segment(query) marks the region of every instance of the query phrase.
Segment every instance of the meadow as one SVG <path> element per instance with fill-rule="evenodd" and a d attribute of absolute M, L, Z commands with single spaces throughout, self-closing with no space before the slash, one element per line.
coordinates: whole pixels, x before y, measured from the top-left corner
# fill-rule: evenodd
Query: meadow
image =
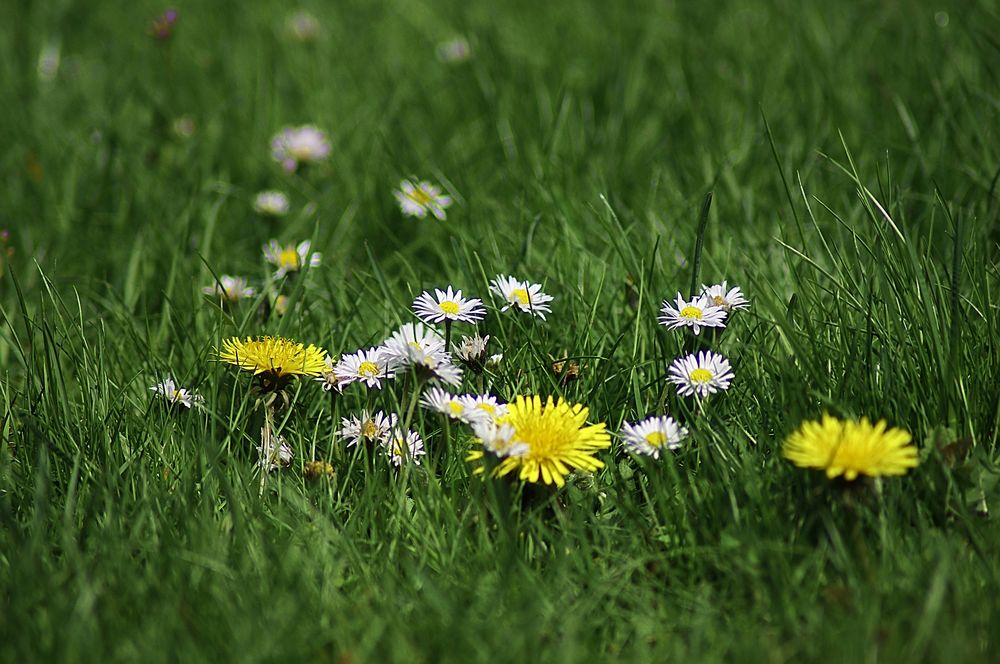
<path fill-rule="evenodd" d="M 991 661 L 1000 647 L 1000 451 L 1000 10 L 990 0 L 814 3 L 788 0 L 575 2 L 406 0 L 281 3 L 222 0 L 160 4 L 16 0 L 0 6 L 0 230 L 0 661 L 574 662 L 579 661 Z M 586 406 L 586 425 L 606 436 L 561 484 L 494 472 L 521 463 L 516 439 L 493 459 L 489 437 L 416 401 L 431 386 L 512 403 L 522 394 Z M 483 303 L 479 321 L 439 327 L 456 364 L 463 336 L 489 335 L 486 354 L 451 383 L 402 367 L 377 390 L 362 379 L 322 382 L 338 363 L 415 322 L 414 299 L 450 286 Z M 786 459 L 789 437 L 826 414 L 849 422 L 865 418 L 907 432 L 917 456 L 898 476 L 836 476 Z M 226 354 L 226 341 L 286 337 L 329 353 L 327 368 L 285 377 L 280 393 Z M 724 281 L 741 289 L 749 307 L 729 310 L 725 327 L 668 329 L 662 307 Z M 423 454 L 345 440 L 342 423 L 368 409 L 393 413 L 420 438 Z M 681 395 L 670 371 L 677 358 L 708 349 L 729 359 L 733 379 L 709 395 Z M 687 433 L 649 457 L 626 445 L 625 425 L 668 414 Z M 553 298 L 543 319 L 490 282 L 512 274 Z M 282 161 L 281 131 L 305 125 L 323 131 L 323 148 L 295 152 L 302 163 Z M 420 218 L 405 213 L 429 198 L 400 196 L 402 182 L 432 182 L 451 203 Z M 245 277 L 243 298 L 218 290 L 227 275 Z M 261 446 L 272 433 L 293 453 L 286 461 Z M 269 213 L 255 197 L 271 189 L 286 195 Z"/>

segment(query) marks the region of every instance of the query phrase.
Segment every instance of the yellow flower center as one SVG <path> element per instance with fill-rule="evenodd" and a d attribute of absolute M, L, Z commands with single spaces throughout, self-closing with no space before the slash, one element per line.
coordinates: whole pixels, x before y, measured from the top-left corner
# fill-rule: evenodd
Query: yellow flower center
<path fill-rule="evenodd" d="M 443 312 L 447 314 L 454 315 L 459 312 L 459 305 L 453 301 L 447 300 L 439 303 L 439 307 Z"/>
<path fill-rule="evenodd" d="M 691 372 L 690 379 L 693 383 L 705 384 L 709 383 L 713 379 L 713 375 L 710 370 L 703 368 L 698 368 Z"/>
<path fill-rule="evenodd" d="M 645 436 L 645 441 L 650 445 L 657 448 L 661 446 L 666 443 L 666 437 L 661 431 L 655 431 L 650 433 Z"/>
<path fill-rule="evenodd" d="M 716 295 L 711 298 L 716 306 L 723 306 L 727 303 L 724 297 L 720 295 Z"/>
<path fill-rule="evenodd" d="M 491 415 L 496 415 L 496 408 L 492 404 L 486 403 L 481 403 L 477 405 L 477 408 Z"/>
<path fill-rule="evenodd" d="M 693 320 L 697 320 L 703 318 L 703 313 L 701 309 L 697 307 L 689 305 L 680 310 L 680 316 L 686 319 Z"/>
<path fill-rule="evenodd" d="M 184 398 L 184 391 L 181 389 L 175 389 L 173 392 L 171 397 L 173 401 L 182 401 Z"/>
<path fill-rule="evenodd" d="M 294 270 L 299 268 L 300 264 L 300 259 L 299 255 L 294 247 L 289 247 L 283 249 L 280 253 L 278 259 L 279 265 L 284 268 Z"/>
<path fill-rule="evenodd" d="M 376 425 L 373 420 L 367 420 L 362 426 L 361 431 L 363 436 L 369 439 L 373 439 L 377 436 L 378 430 Z"/>
<path fill-rule="evenodd" d="M 511 299 L 515 299 L 519 301 L 523 305 L 529 305 L 529 297 L 528 293 L 526 289 L 519 288 L 515 289 L 511 292 Z"/>
<path fill-rule="evenodd" d="M 406 195 L 417 204 L 421 206 L 426 206 L 433 201 L 433 198 L 421 188 L 416 187 Z"/>
<path fill-rule="evenodd" d="M 293 158 L 299 161 L 307 161 L 311 159 L 314 154 L 313 146 L 307 143 L 299 143 L 291 146 L 289 151 Z"/>
<path fill-rule="evenodd" d="M 369 361 L 363 361 L 359 366 L 358 371 L 359 375 L 370 378 L 379 375 L 379 369 L 377 365 Z"/>
<path fill-rule="evenodd" d="M 462 413 L 465 409 L 463 405 L 459 402 L 453 400 L 448 403 L 448 408 L 453 414 L 458 415 Z"/>

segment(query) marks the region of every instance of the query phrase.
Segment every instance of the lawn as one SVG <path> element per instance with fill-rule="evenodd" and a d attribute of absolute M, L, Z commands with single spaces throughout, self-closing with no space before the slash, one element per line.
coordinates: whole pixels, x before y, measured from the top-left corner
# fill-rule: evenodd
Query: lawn
<path fill-rule="evenodd" d="M 129 3 L 13 0 L 0 7 L 0 267 L 0 661 L 195 661 L 470 662 L 685 661 L 988 662 L 1000 648 L 1000 386 L 1000 12 L 992 1 L 794 2 L 396 0 L 286 3 L 227 0 Z M 801 428 L 824 417 L 885 424 L 849 476 L 827 456 L 810 468 L 787 457 Z M 450 286 L 482 302 L 484 317 L 435 327 L 448 339 L 378 351 L 374 376 L 358 355 L 417 321 L 414 299 Z M 435 387 L 510 403 L 509 415 L 464 422 L 420 403 Z M 728 360 L 732 380 L 682 395 L 675 361 L 702 351 Z M 689 328 L 702 289 L 722 282 L 739 287 L 749 307 L 706 308 L 726 326 Z M 529 472 L 535 453 L 578 436 L 593 443 L 562 471 Z M 284 372 L 251 357 L 262 334 L 316 347 L 288 352 Z M 396 415 L 396 427 L 357 443 L 342 429 L 364 411 Z M 671 435 L 632 447 L 626 426 L 670 415 Z M 560 398 L 587 411 L 544 406 L 545 417 L 575 418 L 572 431 L 549 427 L 524 395 Z M 912 455 L 885 474 L 864 461 L 884 453 L 891 437 Z M 490 335 L 479 359 L 459 363 L 464 336 Z M 434 185 L 449 201 L 399 190 L 403 182 Z M 279 132 L 304 126 L 324 132 L 299 139 Z M 255 198 L 266 189 L 284 193 L 270 199 L 270 215 Z M 520 282 L 497 290 L 495 278 L 507 274 Z"/>

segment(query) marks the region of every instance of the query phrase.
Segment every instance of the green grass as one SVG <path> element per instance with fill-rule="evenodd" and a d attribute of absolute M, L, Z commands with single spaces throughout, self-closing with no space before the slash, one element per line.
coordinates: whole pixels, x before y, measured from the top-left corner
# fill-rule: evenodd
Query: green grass
<path fill-rule="evenodd" d="M 991 2 L 494 2 L 423 1 L 307 3 L 324 28 L 317 43 L 296 43 L 283 34 L 280 2 L 182 2 L 174 40 L 158 44 L 144 32 L 161 5 L 14 0 L 0 8 L 0 218 L 15 249 L 0 278 L 0 661 L 194 661 L 989 661 L 1000 646 L 998 443 L 1000 355 L 1000 15 Z M 378 341 L 410 316 L 409 303 L 422 289 L 452 284 L 482 298 L 498 272 L 539 280 L 556 299 L 546 323 L 492 310 L 482 328 L 506 362 L 490 384 L 496 395 L 559 394 L 586 404 L 612 431 L 651 412 L 670 412 L 693 430 L 688 446 L 658 463 L 631 458 L 615 443 L 602 470 L 552 494 L 472 477 L 464 462 L 468 432 L 419 410 L 416 424 L 436 462 L 403 474 L 336 439 L 335 423 L 365 405 L 360 386 L 333 401 L 312 382 L 299 382 L 284 432 L 298 453 L 294 468 L 271 475 L 262 497 L 254 465 L 260 422 L 244 377 L 213 360 L 223 337 L 278 332 L 341 353 Z M 914 433 L 923 463 L 906 477 L 885 479 L 880 494 L 851 491 L 781 459 L 781 442 L 801 421 L 824 413 L 885 419 Z M 713 345 L 733 360 L 737 381 L 700 411 L 665 386 L 666 367 L 693 342 L 656 324 L 660 301 L 701 281 L 740 284 L 754 303 Z M 249 274 L 259 289 L 268 275 L 259 247 L 270 238 L 313 240 L 324 264 L 283 289 L 292 298 L 289 314 L 260 322 L 256 302 L 223 311 L 199 293 L 219 273 Z M 269 158 L 268 140 L 282 125 L 308 122 L 330 130 L 334 149 L 328 165 L 287 176 Z M 443 183 L 456 200 L 445 223 L 403 219 L 390 192 L 410 174 Z M 205 409 L 171 415 L 146 388 L 168 373 L 206 397 Z M 294 213 L 274 224 L 252 215 L 251 196 L 267 186 L 289 191 Z M 438 62 L 433 47 L 456 33 L 468 35 L 475 57 L 461 65 Z M 59 44 L 62 67 L 48 84 L 35 71 L 45 45 Z M 315 457 L 334 463 L 334 480 L 305 481 L 300 463 Z M 550 365 L 567 356 L 580 362 L 580 380 L 563 384 Z M 387 409 L 408 398 L 399 382 L 376 398 Z M 197 126 L 186 140 L 170 128 L 184 114 Z M 703 236 L 697 232 L 706 194 L 713 195 Z"/>

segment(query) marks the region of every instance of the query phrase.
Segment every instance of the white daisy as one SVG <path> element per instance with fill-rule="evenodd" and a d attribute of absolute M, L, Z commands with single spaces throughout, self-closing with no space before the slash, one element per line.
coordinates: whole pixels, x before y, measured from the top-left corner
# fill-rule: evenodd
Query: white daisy
<path fill-rule="evenodd" d="M 304 163 L 323 160 L 327 158 L 331 151 L 331 146 L 325 133 L 316 127 L 311 125 L 296 127 L 286 127 L 273 137 L 271 143 L 272 157 L 283 165 L 286 171 L 295 171 L 299 163 Z"/>
<path fill-rule="evenodd" d="M 491 336 L 487 335 L 483 337 L 477 334 L 476 335 L 463 337 L 455 352 L 456 355 L 460 361 L 468 365 L 481 368 L 487 362 L 486 347 Z"/>
<path fill-rule="evenodd" d="M 386 356 L 392 366 L 407 366 L 421 360 L 429 354 L 433 354 L 444 351 L 445 340 L 432 328 L 426 327 L 421 323 L 405 323 L 383 343 Z"/>
<path fill-rule="evenodd" d="M 480 440 L 485 451 L 502 458 L 510 456 L 516 457 L 526 455 L 530 449 L 528 443 L 516 439 L 516 430 L 513 425 L 506 423 L 499 425 L 492 421 L 476 421 L 472 425 L 475 436 Z"/>
<path fill-rule="evenodd" d="M 321 29 L 319 22 L 312 14 L 306 11 L 299 11 L 288 17 L 286 24 L 286 28 L 289 35 L 298 41 L 303 42 L 310 42 L 316 40 L 320 33 Z"/>
<path fill-rule="evenodd" d="M 400 187 L 394 194 L 400 206 L 402 212 L 407 215 L 419 218 L 424 218 L 428 212 L 440 220 L 446 220 L 445 209 L 452 204 L 452 200 L 449 196 L 443 195 L 441 189 L 426 181 L 421 181 L 415 185 L 409 180 L 404 180 L 400 183 Z"/>
<path fill-rule="evenodd" d="M 353 446 L 364 439 L 370 442 L 383 444 L 388 440 L 390 432 L 397 426 L 398 416 L 392 413 L 387 415 L 380 410 L 371 416 L 367 411 L 362 411 L 361 417 L 342 418 L 341 424 L 340 435 L 349 441 L 347 447 Z"/>
<path fill-rule="evenodd" d="M 507 411 L 507 405 L 498 401 L 497 398 L 491 395 L 481 395 L 467 394 L 461 396 L 459 399 L 463 407 L 463 412 L 462 419 L 467 422 L 472 423 L 479 421 L 492 421 L 505 415 Z"/>
<path fill-rule="evenodd" d="M 344 355 L 338 363 L 333 368 L 334 374 L 342 387 L 357 381 L 363 381 L 370 388 L 382 389 L 381 380 L 394 378 L 394 374 L 390 368 L 390 363 L 386 356 L 382 347 L 373 347 L 366 351 L 362 349 L 355 353 Z"/>
<path fill-rule="evenodd" d="M 465 421 L 463 417 L 466 407 L 463 402 L 461 397 L 450 393 L 438 387 L 433 387 L 425 391 L 420 401 L 421 405 L 429 409 L 437 411 L 444 414 L 453 419 L 460 419 Z"/>
<path fill-rule="evenodd" d="M 335 365 L 333 359 L 329 354 L 324 357 L 325 369 L 320 376 L 316 377 L 315 380 L 320 383 L 325 391 L 336 390 L 338 393 L 342 391 L 343 385 L 335 372 Z"/>
<path fill-rule="evenodd" d="M 491 281 L 491 290 L 508 302 L 501 310 L 505 311 L 514 306 L 524 312 L 539 316 L 544 320 L 545 314 L 552 312 L 547 303 L 554 299 L 541 291 L 541 285 L 518 280 L 511 276 L 499 275 Z"/>
<path fill-rule="evenodd" d="M 727 390 L 734 376 L 729 360 L 719 354 L 709 351 L 701 351 L 697 355 L 691 354 L 675 360 L 669 368 L 669 380 L 678 386 L 678 393 L 683 396 L 696 394 L 702 398 L 722 390 Z"/>
<path fill-rule="evenodd" d="M 681 442 L 688 434 L 688 430 L 677 423 L 671 416 L 654 416 L 636 424 L 624 423 L 621 434 L 623 441 L 629 450 L 635 454 L 650 456 L 659 460 L 661 449 L 677 449 L 681 446 Z"/>
<path fill-rule="evenodd" d="M 678 292 L 676 298 L 676 307 L 671 307 L 668 301 L 663 302 L 659 322 L 670 329 L 674 329 L 688 326 L 693 328 L 694 335 L 698 335 L 702 328 L 725 327 L 726 310 L 720 306 L 716 306 L 706 295 L 697 296 L 687 303 Z"/>
<path fill-rule="evenodd" d="M 253 205 L 255 212 L 264 216 L 275 217 L 280 217 L 286 215 L 290 208 L 289 198 L 282 192 L 273 190 L 259 192 L 254 198 Z"/>
<path fill-rule="evenodd" d="M 259 464 L 265 470 L 270 471 L 289 466 L 294 456 L 292 448 L 281 435 L 272 435 L 272 438 L 266 450 L 263 442 L 256 448 L 260 457 Z M 265 435 L 262 429 L 262 438 Z"/>
<path fill-rule="evenodd" d="M 728 312 L 731 310 L 740 310 L 749 308 L 749 302 L 742 293 L 740 287 L 736 286 L 730 289 L 727 288 L 727 281 L 724 280 L 722 283 L 711 286 L 702 285 L 702 295 L 708 297 L 715 306 L 721 307 Z"/>
<path fill-rule="evenodd" d="M 480 299 L 473 298 L 469 299 L 463 298 L 461 289 L 454 293 L 449 285 L 446 292 L 434 288 L 434 296 L 427 290 L 416 298 L 413 304 L 413 308 L 417 316 L 426 323 L 439 323 L 445 320 L 472 323 L 479 321 L 485 316 L 486 312 Z"/>
<path fill-rule="evenodd" d="M 167 378 L 160 382 L 148 388 L 158 396 L 166 400 L 169 405 L 179 404 L 189 409 L 204 402 L 204 397 L 196 394 L 184 388 L 178 387 L 172 378 Z"/>
<path fill-rule="evenodd" d="M 503 360 L 504 355 L 501 353 L 490 355 L 486 363 L 486 367 L 490 369 L 498 369 Z"/>
<path fill-rule="evenodd" d="M 417 432 L 409 431 L 405 435 L 400 431 L 392 431 L 389 437 L 383 444 L 383 449 L 389 456 L 392 463 L 396 466 L 401 466 L 404 459 L 420 466 L 420 457 L 425 455 L 424 443 Z"/>
<path fill-rule="evenodd" d="M 468 41 L 462 35 L 440 43 L 436 46 L 436 54 L 439 60 L 444 62 L 453 64 L 467 61 L 472 55 L 471 48 Z"/>
<path fill-rule="evenodd" d="M 234 304 L 244 298 L 249 298 L 255 296 L 255 290 L 249 286 L 247 278 L 227 275 L 220 275 L 219 280 L 211 285 L 201 289 L 203 293 L 214 297 L 227 304 Z"/>
<path fill-rule="evenodd" d="M 297 245 L 281 245 L 273 238 L 263 249 L 266 260 L 278 268 L 275 273 L 275 278 L 280 278 L 290 273 L 299 271 L 307 262 L 310 267 L 318 267 L 321 262 L 321 254 L 317 252 L 311 252 L 311 242 L 307 240 L 301 242 Z"/>

